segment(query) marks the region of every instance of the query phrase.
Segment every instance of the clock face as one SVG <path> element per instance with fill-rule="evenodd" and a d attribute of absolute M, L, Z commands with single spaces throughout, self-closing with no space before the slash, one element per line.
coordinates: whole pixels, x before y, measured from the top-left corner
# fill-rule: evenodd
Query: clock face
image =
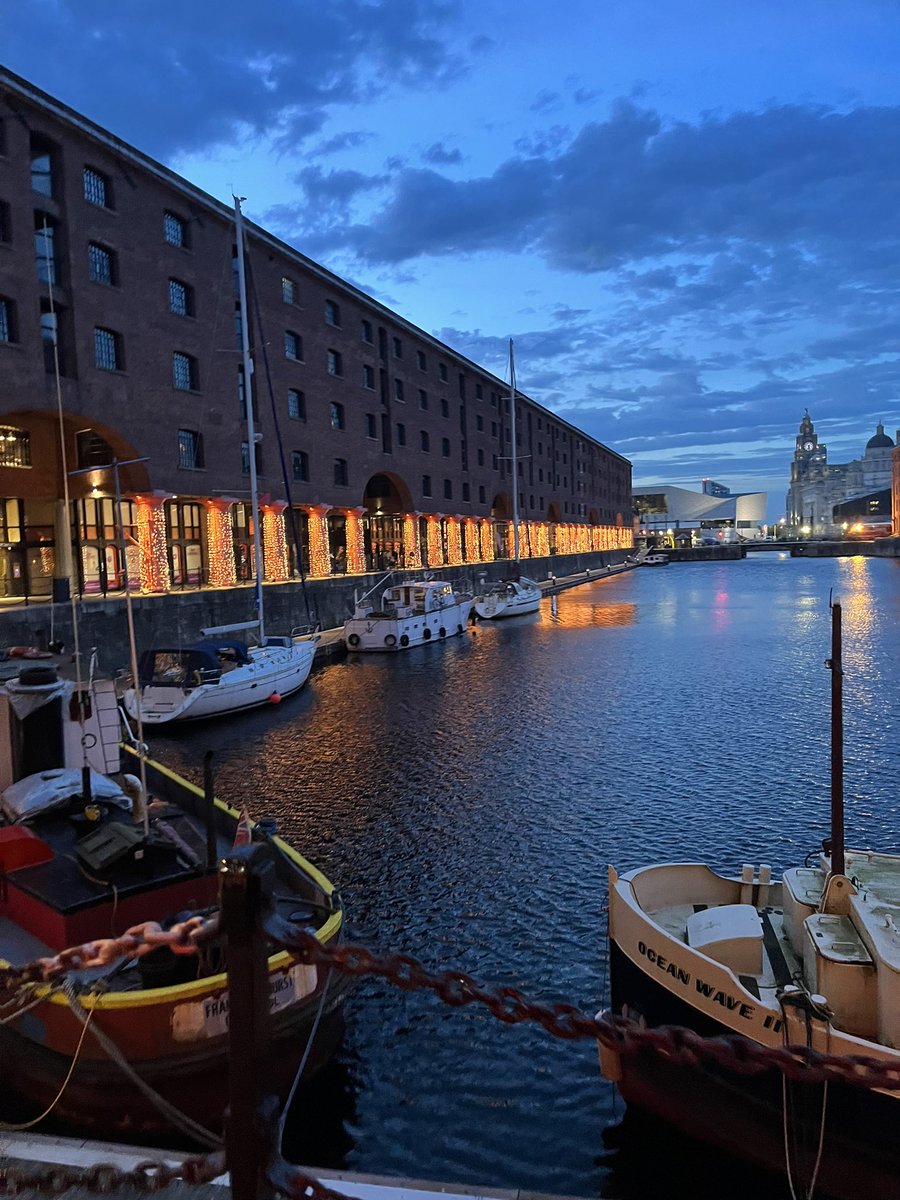
<path fill-rule="evenodd" d="M 805 441 L 803 445 L 803 449 L 810 452 L 813 448 L 813 442 L 809 441 Z"/>

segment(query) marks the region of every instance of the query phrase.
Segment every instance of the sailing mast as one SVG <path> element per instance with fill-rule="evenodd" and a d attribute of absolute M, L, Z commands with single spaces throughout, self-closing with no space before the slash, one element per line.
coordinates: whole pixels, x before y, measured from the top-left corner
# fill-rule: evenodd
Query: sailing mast
<path fill-rule="evenodd" d="M 518 469 L 516 419 L 516 390 L 513 339 L 509 338 L 510 403 L 511 456 L 512 472 L 514 547 L 514 561 L 517 567 L 520 565 L 518 490 Z"/>
<path fill-rule="evenodd" d="M 831 658 L 825 661 L 831 672 L 831 715 L 832 721 L 831 754 L 831 876 L 845 874 L 843 778 L 843 716 L 842 693 L 843 678 L 842 655 L 842 609 L 840 603 L 834 601 L 831 605 L 832 615 L 832 637 Z"/>
<path fill-rule="evenodd" d="M 253 363 L 250 352 L 249 337 L 249 307 L 247 303 L 243 224 L 241 205 L 242 197 L 234 196 L 234 203 L 240 309 L 241 313 L 241 345 L 243 365 L 244 384 L 253 529 L 255 584 L 255 604 L 258 617 L 260 645 L 265 645 L 262 579 L 263 573 L 263 564 L 261 548 L 256 457 L 256 436 L 253 412 L 253 390 L 252 383 Z"/>

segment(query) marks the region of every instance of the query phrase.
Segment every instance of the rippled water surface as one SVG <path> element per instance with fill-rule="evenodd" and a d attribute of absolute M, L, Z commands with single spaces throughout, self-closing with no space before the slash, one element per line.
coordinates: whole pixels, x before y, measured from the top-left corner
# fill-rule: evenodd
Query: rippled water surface
<path fill-rule="evenodd" d="M 607 863 L 624 869 L 650 861 L 697 858 L 728 869 L 767 860 L 777 869 L 798 862 L 827 835 L 829 804 L 830 588 L 843 605 L 848 843 L 899 851 L 896 717 L 900 686 L 900 562 L 866 559 L 798 560 L 767 552 L 737 562 L 676 564 L 588 584 L 543 603 L 540 615 L 478 626 L 476 632 L 399 656 L 354 656 L 316 672 L 305 691 L 280 707 L 154 739 L 154 752 L 198 780 L 202 750 L 216 750 L 217 792 L 232 803 L 247 799 L 252 815 L 277 814 L 282 830 L 339 885 L 348 909 L 350 937 L 379 950 L 412 953 L 432 968 L 458 967 L 490 985 L 509 984 L 544 1002 L 568 1001 L 593 1014 L 606 1000 L 605 904 Z M 739 1195 L 734 1179 L 723 1189 L 719 1166 L 679 1145 L 620 1136 L 622 1106 L 599 1075 L 593 1043 L 562 1043 L 535 1029 L 503 1026 L 481 1010 L 450 1010 L 431 997 L 369 982 L 350 1001 L 344 1049 L 334 1069 L 308 1088 L 291 1124 L 298 1159 L 353 1171 L 587 1196 L 648 1197 L 647 1166 L 666 1175 L 669 1195 Z"/>

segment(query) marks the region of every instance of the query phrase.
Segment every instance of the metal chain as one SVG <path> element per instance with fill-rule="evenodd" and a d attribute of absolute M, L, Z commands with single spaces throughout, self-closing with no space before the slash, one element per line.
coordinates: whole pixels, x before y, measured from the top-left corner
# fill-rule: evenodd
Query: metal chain
<path fill-rule="evenodd" d="M 128 1185 L 140 1192 L 149 1193 L 158 1191 L 179 1180 L 192 1185 L 206 1184 L 222 1175 L 226 1169 L 224 1152 L 218 1152 L 210 1155 L 191 1157 L 174 1166 L 155 1160 L 142 1161 L 129 1171 L 110 1164 L 100 1163 L 83 1168 L 75 1168 L 61 1165 L 43 1166 L 30 1166 L 0 1165 L 0 1195 L 11 1195 L 29 1190 L 37 1190 L 44 1194 L 59 1195 L 73 1187 L 80 1186 L 99 1193 L 108 1193 Z"/>

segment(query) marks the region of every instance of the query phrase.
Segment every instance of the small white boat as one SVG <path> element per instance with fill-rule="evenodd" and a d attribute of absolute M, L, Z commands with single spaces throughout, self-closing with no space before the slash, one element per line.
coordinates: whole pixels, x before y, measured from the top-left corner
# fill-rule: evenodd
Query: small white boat
<path fill-rule="evenodd" d="M 514 580 L 502 580 L 494 584 L 482 595 L 475 599 L 474 608 L 480 618 L 490 619 L 538 612 L 542 595 L 540 587 L 532 580 L 521 577 Z"/>
<path fill-rule="evenodd" d="M 195 720 L 235 713 L 266 703 L 276 703 L 303 687 L 311 671 L 320 635 L 313 633 L 287 637 L 268 637 L 264 645 L 248 646 L 246 642 L 212 636 L 189 646 L 152 648 L 141 655 L 138 667 L 140 717 L 145 724 L 161 724 L 176 721 Z M 138 716 L 137 696 L 133 686 L 124 693 L 124 705 L 129 716 L 136 720 Z"/>
<path fill-rule="evenodd" d="M 438 580 L 407 580 L 387 588 L 383 593 L 380 608 L 365 603 L 365 596 L 357 603 L 353 616 L 344 624 L 343 637 L 348 648 L 355 651 L 397 651 L 464 633 L 473 603 L 472 596 L 455 592 L 451 583 Z"/>
<path fill-rule="evenodd" d="M 667 554 L 659 552 L 651 552 L 648 548 L 643 548 L 633 555 L 626 557 L 625 562 L 632 566 L 664 566 L 669 564 L 670 560 Z"/>

